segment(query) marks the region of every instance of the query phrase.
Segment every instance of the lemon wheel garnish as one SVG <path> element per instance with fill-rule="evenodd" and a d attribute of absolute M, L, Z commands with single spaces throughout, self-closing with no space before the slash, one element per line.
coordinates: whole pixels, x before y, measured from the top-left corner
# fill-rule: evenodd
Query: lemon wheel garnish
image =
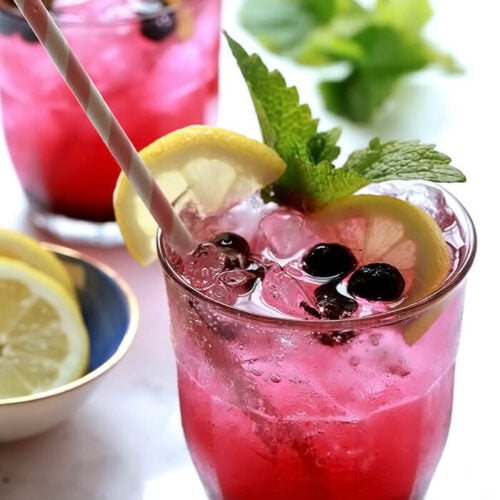
<path fill-rule="evenodd" d="M 340 243 L 351 249 L 360 266 L 371 263 L 387 263 L 393 265 L 402 273 L 406 283 L 405 302 L 415 302 L 437 289 L 444 281 L 450 270 L 450 258 L 446 242 L 438 225 L 424 210 L 403 200 L 391 196 L 373 195 L 354 195 L 337 200 L 331 203 L 324 209 L 313 215 L 313 219 L 322 226 L 319 229 L 328 240 Z"/>
<path fill-rule="evenodd" d="M 89 356 L 89 338 L 78 306 L 72 295 L 59 283 L 31 266 L 16 260 L 0 257 L 0 347 L 0 399 L 20 397 L 52 389 L 72 381 L 84 374 L 88 366 Z"/>
<path fill-rule="evenodd" d="M 0 257 L 6 257 L 24 262 L 29 265 L 51 277 L 60 283 L 69 292 L 74 295 L 76 294 L 74 285 L 68 271 L 59 259 L 53 253 L 42 246 L 38 241 L 31 237 L 13 230 L 2 228 L 0 230 Z"/>
<path fill-rule="evenodd" d="M 187 202 L 193 202 L 201 213 L 208 214 L 219 211 L 243 199 L 256 190 L 274 182 L 283 172 L 285 168 L 284 162 L 274 150 L 262 143 L 231 131 L 215 127 L 194 125 L 175 131 L 157 140 L 142 150 L 140 155 L 164 193 L 179 211 Z M 114 204 L 115 216 L 128 250 L 136 260 L 143 264 L 147 264 L 156 259 L 155 237 L 157 228 L 156 223 L 128 180 L 124 175 L 120 174 L 114 192 Z"/>
<path fill-rule="evenodd" d="M 352 250 L 360 266 L 371 263 L 387 263 L 396 267 L 404 277 L 406 283 L 402 305 L 413 303 L 427 296 L 439 288 L 445 280 L 450 270 L 450 257 L 444 236 L 434 219 L 422 209 L 403 200 L 389 196 L 360 194 L 342 198 L 331 203 L 326 207 L 312 216 L 319 226 L 318 231 L 329 241 L 341 243 Z M 426 314 L 425 321 L 416 320 L 409 324 L 405 336 L 409 342 L 414 342 L 428 327 L 432 319 Z"/>

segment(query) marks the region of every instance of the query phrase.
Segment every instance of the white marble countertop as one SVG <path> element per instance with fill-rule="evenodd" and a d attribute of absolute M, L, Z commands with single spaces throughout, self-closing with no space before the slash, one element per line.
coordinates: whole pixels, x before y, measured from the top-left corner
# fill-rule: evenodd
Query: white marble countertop
<path fill-rule="evenodd" d="M 433 72 L 417 75 L 402 86 L 394 96 L 398 111 L 388 111 L 369 127 L 354 127 L 324 113 L 314 92 L 313 78 L 309 73 L 261 51 L 268 66 L 281 68 L 289 83 L 297 84 L 304 100 L 309 102 L 316 116 L 321 116 L 323 129 L 340 123 L 344 130 L 340 144 L 345 152 L 365 145 L 372 136 L 379 135 L 384 139 L 418 139 L 438 144 L 468 176 L 468 183 L 450 187 L 468 207 L 476 223 L 479 236 L 479 249 L 475 265 L 470 275 L 461 346 L 457 368 L 454 412 L 448 443 L 426 500 L 495 500 L 500 498 L 500 485 L 497 475 L 500 440 L 500 410 L 498 384 L 499 329 L 486 313 L 496 311 L 496 285 L 500 283 L 500 266 L 493 263 L 498 256 L 497 220 L 500 177 L 500 160 L 498 152 L 500 111 L 498 59 L 500 9 L 493 0 L 458 2 L 454 0 L 433 0 L 435 15 L 427 33 L 436 43 L 456 56 L 466 69 L 465 75 L 452 77 Z M 102 382 L 95 393 L 76 416 L 48 433 L 25 441 L 0 446 L 0 500 L 203 500 L 205 496 L 192 466 L 183 440 L 177 402 L 174 363 L 167 332 L 167 317 L 162 277 L 157 266 L 145 269 L 136 264 L 124 249 L 78 248 L 113 267 L 129 282 L 139 301 L 141 317 L 137 339 L 128 356 Z M 259 138 L 247 92 L 224 43 L 221 58 L 221 96 L 219 124 Z M 12 170 L 2 137 L 0 138 L 0 226 L 18 229 L 39 236 L 26 219 L 26 203 Z M 226 0 L 223 26 L 249 50 L 256 50 L 254 42 L 239 29 L 235 21 L 236 0 Z"/>

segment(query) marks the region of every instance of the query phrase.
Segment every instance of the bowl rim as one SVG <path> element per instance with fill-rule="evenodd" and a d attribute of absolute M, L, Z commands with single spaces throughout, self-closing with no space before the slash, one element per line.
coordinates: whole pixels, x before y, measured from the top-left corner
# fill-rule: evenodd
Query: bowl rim
<path fill-rule="evenodd" d="M 54 388 L 29 395 L 2 399 L 0 397 L 0 408 L 4 407 L 24 404 L 40 400 L 46 400 L 75 390 L 85 385 L 98 378 L 117 364 L 124 356 L 128 351 L 136 336 L 139 322 L 139 306 L 136 298 L 127 282 L 112 268 L 106 264 L 84 253 L 74 249 L 53 243 L 41 242 L 44 247 L 56 253 L 73 259 L 82 261 L 96 268 L 115 282 L 123 294 L 129 311 L 129 320 L 127 328 L 118 347 L 111 357 L 93 370 L 73 381 Z"/>

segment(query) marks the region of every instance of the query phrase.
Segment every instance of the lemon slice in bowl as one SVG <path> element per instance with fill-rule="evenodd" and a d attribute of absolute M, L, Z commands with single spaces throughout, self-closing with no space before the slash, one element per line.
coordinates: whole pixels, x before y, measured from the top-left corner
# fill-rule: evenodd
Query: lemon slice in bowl
<path fill-rule="evenodd" d="M 397 268 L 404 278 L 405 288 L 399 306 L 413 303 L 429 295 L 442 285 L 449 274 L 451 263 L 447 244 L 439 227 L 432 217 L 420 208 L 405 201 L 391 196 L 360 194 L 339 199 L 334 201 L 311 217 L 318 226 L 318 230 L 328 241 L 337 242 L 349 248 L 355 256 L 359 266 L 375 263 L 387 263 Z M 412 343 L 420 337 L 439 312 L 439 308 L 433 308 L 431 316 L 425 315 L 407 325 L 405 336 L 407 342 Z"/>
<path fill-rule="evenodd" d="M 76 296 L 75 288 L 69 273 L 60 260 L 49 250 L 43 247 L 38 241 L 31 237 L 10 229 L 0 228 L 0 257 L 6 257 L 18 260 L 23 262 L 42 272 L 51 277 L 61 284 L 66 290 L 74 296 Z"/>
<path fill-rule="evenodd" d="M 189 202 L 193 202 L 201 213 L 210 214 L 221 210 L 246 197 L 256 190 L 271 183 L 281 176 L 285 169 L 285 163 L 274 150 L 264 144 L 234 132 L 216 127 L 194 125 L 175 131 L 155 141 L 140 152 L 140 156 L 171 203 L 179 210 Z M 155 238 L 157 225 L 148 210 L 138 196 L 125 175 L 120 174 L 114 192 L 114 204 L 115 216 L 128 250 L 136 260 L 143 264 L 148 264 L 156 258 Z"/>
<path fill-rule="evenodd" d="M 89 338 L 79 309 L 72 295 L 59 283 L 45 274 L 22 262 L 7 258 L 0 257 L 0 346 L 0 400 L 24 396 L 52 389 L 73 381 L 85 373 L 88 366 L 89 354 Z"/>

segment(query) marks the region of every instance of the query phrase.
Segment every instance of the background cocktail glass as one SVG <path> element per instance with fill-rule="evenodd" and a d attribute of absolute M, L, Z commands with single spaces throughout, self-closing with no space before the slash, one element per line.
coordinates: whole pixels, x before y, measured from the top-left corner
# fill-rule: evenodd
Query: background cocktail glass
<path fill-rule="evenodd" d="M 437 291 L 408 306 L 370 317 L 330 321 L 302 320 L 268 317 L 244 311 L 216 302 L 190 286 L 175 272 L 175 264 L 170 263 L 167 240 L 160 234 L 157 246 L 165 277 L 171 322 L 171 333 L 177 361 L 179 395 L 184 433 L 194 463 L 210 499 L 292 498 L 296 500 L 316 498 L 358 500 L 423 499 L 446 443 L 452 408 L 455 363 L 460 333 L 466 277 L 474 258 L 476 245 L 474 227 L 468 214 L 452 195 L 444 194 L 448 206 L 453 212 L 448 239 L 457 257 L 450 275 Z"/>
<path fill-rule="evenodd" d="M 218 57 L 220 33 L 220 0 L 196 0 L 172 1 L 165 5 L 160 1 L 88 0 L 62 1 L 54 0 L 52 14 L 73 49 L 136 148 L 140 149 L 165 133 L 192 123 L 211 123 L 215 119 L 218 84 Z M 122 239 L 113 221 L 112 194 L 120 169 L 41 45 L 17 10 L 4 0 L 0 0 L 0 93 L 5 138 L 12 162 L 29 202 L 32 219 L 35 224 L 63 239 L 102 244 L 118 243 Z"/>

